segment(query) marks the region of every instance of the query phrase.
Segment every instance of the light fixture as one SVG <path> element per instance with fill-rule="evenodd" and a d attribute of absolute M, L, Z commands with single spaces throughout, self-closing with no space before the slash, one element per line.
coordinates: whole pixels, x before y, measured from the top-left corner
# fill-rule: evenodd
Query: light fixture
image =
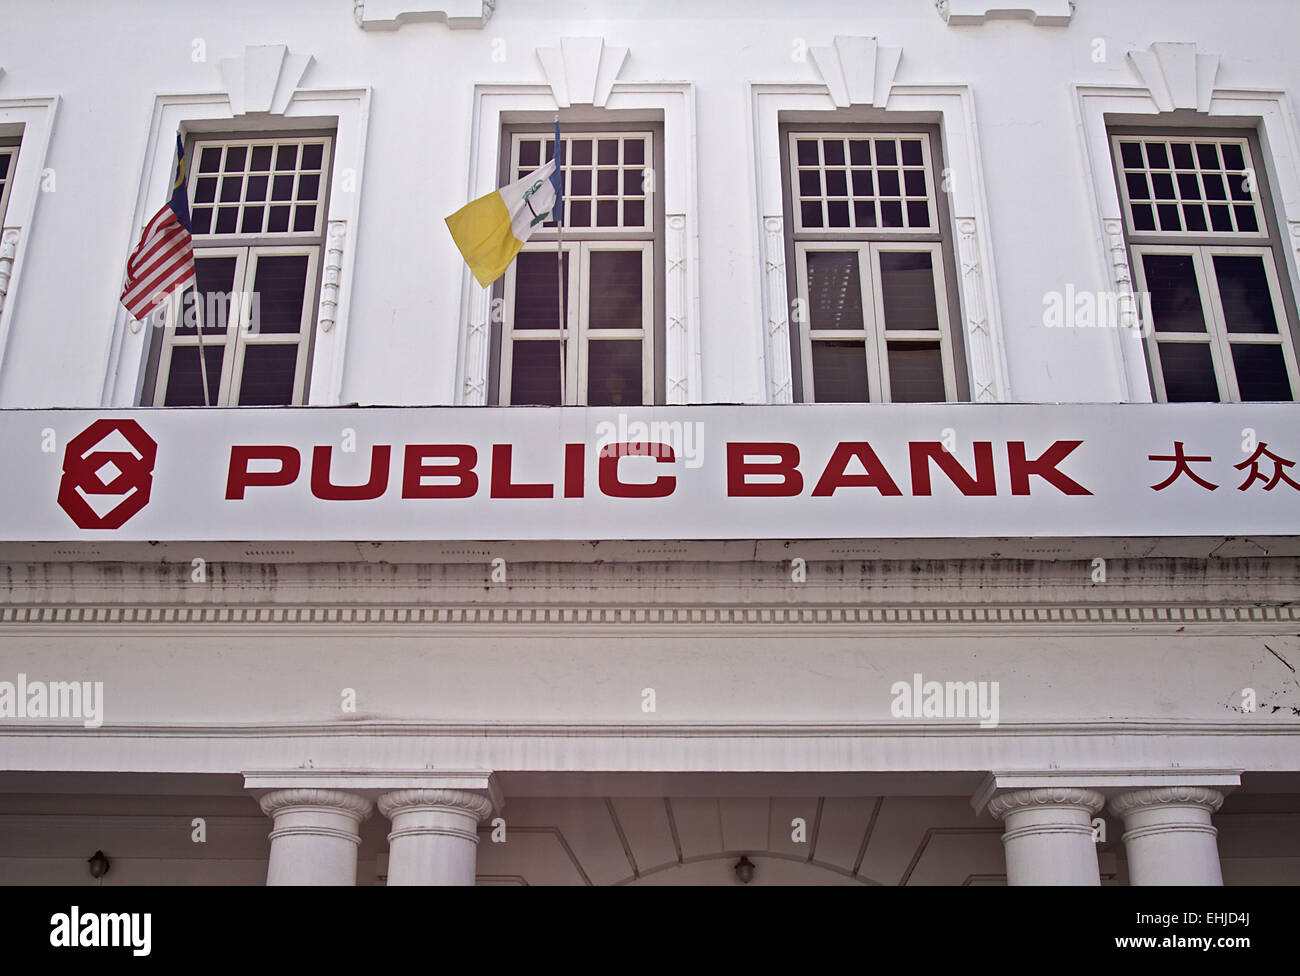
<path fill-rule="evenodd" d="M 747 884 L 751 882 L 754 876 L 755 870 L 755 865 L 746 856 L 742 856 L 738 862 L 734 865 L 734 871 L 738 880 L 743 884 Z"/>
<path fill-rule="evenodd" d="M 88 861 L 90 873 L 93 878 L 99 879 L 108 873 L 110 866 L 110 862 L 106 855 L 101 850 L 97 850 L 93 856 Z"/>

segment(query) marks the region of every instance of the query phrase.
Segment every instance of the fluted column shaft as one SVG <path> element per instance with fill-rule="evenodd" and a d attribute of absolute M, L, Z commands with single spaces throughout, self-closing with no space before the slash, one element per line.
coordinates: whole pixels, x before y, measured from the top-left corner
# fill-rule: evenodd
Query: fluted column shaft
<path fill-rule="evenodd" d="M 1224 801 L 1223 793 L 1204 787 L 1159 787 L 1141 789 L 1116 796 L 1110 802 L 1110 810 L 1123 819 L 1125 827 L 1123 838 L 1127 854 L 1130 885 L 1188 885 L 1219 886 L 1223 883 L 1217 843 L 1217 830 L 1212 826 L 1211 817 Z"/>
<path fill-rule="evenodd" d="M 267 885 L 337 885 L 348 886 L 356 884 L 357 852 L 360 842 L 359 825 L 373 810 L 372 801 L 355 794 L 333 789 L 295 788 L 269 792 L 260 798 L 260 808 L 275 821 L 270 836 L 271 843 Z"/>
<path fill-rule="evenodd" d="M 474 885 L 479 823 L 490 813 L 492 806 L 487 797 L 468 791 L 453 789 L 406 789 L 383 794 L 378 801 L 381 812 L 390 819 L 388 885 Z"/>
<path fill-rule="evenodd" d="M 1054 787 L 1016 790 L 995 796 L 989 803 L 988 811 L 1003 821 L 1006 829 L 1003 836 L 1009 885 L 1072 885 L 1095 886 L 1101 884 L 1091 819 L 1104 803 L 1104 795 L 1091 789 Z"/>

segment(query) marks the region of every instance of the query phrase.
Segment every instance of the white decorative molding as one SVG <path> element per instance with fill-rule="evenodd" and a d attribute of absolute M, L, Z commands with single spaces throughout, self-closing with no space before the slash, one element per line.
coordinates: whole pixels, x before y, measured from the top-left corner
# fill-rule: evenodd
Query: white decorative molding
<path fill-rule="evenodd" d="M 0 316 L 3 315 L 5 299 L 8 292 L 13 266 L 21 235 L 21 228 L 14 226 L 6 226 L 0 232 Z"/>
<path fill-rule="evenodd" d="M 793 403 L 793 387 L 791 373 L 789 320 L 789 302 L 785 261 L 784 221 L 781 215 L 763 217 L 763 258 L 767 300 L 764 314 L 766 360 L 769 365 L 767 379 L 767 400 L 771 403 Z"/>
<path fill-rule="evenodd" d="M 168 196 L 176 133 L 222 132 L 240 110 L 255 111 L 246 82 L 252 76 L 258 104 L 268 104 L 277 115 L 276 129 L 319 128 L 321 118 L 335 119 L 334 156 L 325 222 L 330 231 L 357 227 L 364 172 L 364 158 L 371 92 L 369 88 L 311 90 L 296 87 L 310 57 L 280 56 L 276 77 L 270 81 L 260 54 L 248 59 L 249 48 L 244 57 L 223 60 L 223 76 L 236 81 L 229 92 L 156 95 L 132 221 L 123 230 L 119 254 L 122 267 L 146 220 Z M 322 321 L 311 350 L 309 405 L 336 405 L 341 402 L 344 361 L 355 258 L 344 237 L 336 241 L 340 251 L 331 258 L 339 261 L 335 275 L 326 278 L 318 311 L 328 312 L 328 324 Z M 120 408 L 141 402 L 147 355 L 148 330 L 132 331 L 126 311 L 116 303 L 100 405 Z M 325 308 L 327 293 L 334 305 Z"/>
<path fill-rule="evenodd" d="M 1110 811 L 1117 816 L 1125 817 L 1134 810 L 1146 807 L 1157 807 L 1173 805 L 1189 805 L 1203 807 L 1214 813 L 1221 807 L 1225 799 L 1224 793 L 1203 785 L 1176 786 L 1147 787 L 1114 797 L 1110 802 Z"/>
<path fill-rule="evenodd" d="M 238 116 L 253 113 L 283 115 L 292 97 L 314 59 L 311 55 L 292 55 L 285 45 L 248 45 L 241 56 L 220 60 L 220 72 L 229 97 L 232 114 Z"/>
<path fill-rule="evenodd" d="M 665 216 L 681 223 L 667 228 L 667 314 L 682 324 L 675 338 L 669 328 L 665 361 L 670 403 L 695 403 L 701 400 L 699 314 L 698 209 L 694 86 L 688 82 L 641 82 L 613 79 L 626 57 L 625 49 L 611 49 L 596 37 L 598 70 L 591 72 L 591 47 L 585 48 L 581 58 L 571 63 L 564 44 L 549 51 L 561 53 L 549 71 L 544 66 L 550 56 L 538 50 L 545 82 L 476 85 L 470 148 L 470 171 L 464 199 L 473 200 L 496 188 L 503 115 L 510 113 L 544 113 L 548 120 L 557 108 L 581 102 L 572 96 L 576 64 L 586 64 L 578 81 L 585 92 L 589 86 L 593 103 L 611 111 L 636 112 L 663 119 L 664 171 L 654 190 L 662 195 Z M 459 257 L 462 277 L 458 393 L 458 404 L 481 405 L 488 403 L 491 342 L 492 288 L 481 288 Z"/>
<path fill-rule="evenodd" d="M 1178 109 L 1196 109 L 1210 117 L 1258 119 L 1262 127 L 1269 181 L 1292 238 L 1284 253 L 1293 288 L 1300 286 L 1300 137 L 1288 95 L 1284 90 L 1214 89 L 1219 59 L 1214 55 L 1196 54 L 1192 45 L 1155 43 L 1148 52 L 1132 52 L 1129 59 L 1143 82 L 1143 86 L 1075 85 L 1074 110 L 1096 215 L 1096 240 L 1110 277 L 1110 284 L 1128 310 L 1124 323 L 1137 325 L 1131 269 L 1123 234 L 1124 217 L 1113 170 L 1107 117 L 1153 116 Z M 1115 382 L 1120 398 L 1132 402 L 1151 402 L 1152 396 L 1145 352 L 1138 327 L 1109 330 L 1114 348 Z"/>
<path fill-rule="evenodd" d="M 373 802 L 367 798 L 339 790 L 295 787 L 268 792 L 260 797 L 259 806 L 265 815 L 274 817 L 277 813 L 290 808 L 318 808 L 345 813 L 359 823 L 368 817 L 373 808 Z"/>
<path fill-rule="evenodd" d="M 836 36 L 832 46 L 815 46 L 810 48 L 813 62 L 825 83 L 836 106 L 841 108 L 859 104 L 885 107 L 901 59 L 902 48 L 881 48 L 874 37 L 852 36 Z"/>
<path fill-rule="evenodd" d="M 666 303 L 665 316 L 665 391 L 667 404 L 688 404 L 691 391 L 699 386 L 699 362 L 691 343 L 687 220 L 684 214 L 673 214 L 666 217 L 665 290 Z"/>
<path fill-rule="evenodd" d="M 0 285 L 0 366 L 3 364 L 17 304 L 25 256 L 32 234 L 27 230 L 33 225 L 38 201 L 44 194 L 47 157 L 60 98 L 56 96 L 48 98 L 26 98 L 0 99 L 0 124 L 21 126 L 21 143 L 10 179 L 9 198 L 4 216 L 6 222 L 0 240 L 0 265 L 4 278 Z"/>
<path fill-rule="evenodd" d="M 557 48 L 537 48 L 537 55 L 551 87 L 557 105 L 563 109 L 573 105 L 590 105 L 605 107 L 618 76 L 627 60 L 629 48 L 607 46 L 602 37 L 564 37 Z"/>
<path fill-rule="evenodd" d="M 901 113 L 938 115 L 942 121 L 944 168 L 955 177 L 946 182 L 951 213 L 968 232 L 959 244 L 964 273 L 959 276 L 960 313 L 966 323 L 968 374 L 973 397 L 990 403 L 1012 400 L 1002 334 L 987 204 L 973 97 L 967 85 L 881 85 L 880 48 L 876 48 L 877 60 L 874 107 Z M 789 335 L 789 306 L 785 270 L 784 237 L 773 216 L 784 213 L 780 143 L 780 117 L 783 112 L 832 112 L 839 108 L 827 83 L 815 84 L 801 83 L 751 83 L 752 131 L 756 161 L 759 247 L 765 271 L 761 287 L 766 334 L 757 353 L 764 356 L 768 402 L 789 402 L 792 368 Z M 776 339 L 784 332 L 784 344 Z"/>
<path fill-rule="evenodd" d="M 1071 0 L 1021 0 L 1021 2 L 999 3 L 986 0 L 936 0 L 936 7 L 940 15 L 949 26 L 981 25 L 992 19 L 1019 19 L 1028 20 L 1036 26 L 1065 26 L 1069 24 L 1075 10 L 1075 3 Z"/>
<path fill-rule="evenodd" d="M 1220 62 L 1219 55 L 1198 53 L 1194 43 L 1155 42 L 1145 51 L 1129 51 L 1127 60 L 1149 92 L 1160 113 L 1180 109 L 1194 109 L 1200 112 L 1209 111 Z"/>
<path fill-rule="evenodd" d="M 322 280 L 321 298 L 319 303 L 318 324 L 320 331 L 327 333 L 331 331 L 335 323 L 339 293 L 340 275 L 347 233 L 347 220 L 331 220 L 328 224 L 325 259 Z"/>
<path fill-rule="evenodd" d="M 1240 628 L 1245 632 L 1280 632 L 1300 624 L 1300 605 L 1191 605 L 1164 603 L 1112 605 L 1066 604 L 1046 606 L 1023 604 L 981 605 L 952 604 L 932 605 L 837 603 L 803 607 L 769 603 L 740 606 L 714 606 L 626 603 L 615 606 L 568 603 L 537 606 L 454 604 L 287 604 L 273 605 L 9 605 L 0 607 L 0 626 L 143 627 L 152 630 L 185 629 L 201 624 L 241 628 L 349 630 L 401 627 L 514 629 L 541 626 L 567 630 L 610 625 L 625 629 L 672 627 L 733 629 L 742 626 L 765 629 L 810 626 L 822 631 L 839 627 L 855 632 L 864 626 L 901 634 L 999 632 L 1079 629 L 1083 633 L 1106 631 L 1130 633 L 1139 628 L 1184 633 L 1203 627 L 1220 634 L 1224 628 Z"/>
<path fill-rule="evenodd" d="M 354 0 L 353 17 L 358 26 L 365 30 L 380 31 L 394 31 L 408 23 L 435 22 L 445 23 L 450 29 L 482 29 L 494 12 L 496 0 L 442 0 L 432 3 L 422 3 L 417 0 Z"/>
<path fill-rule="evenodd" d="M 980 267 L 980 251 L 977 221 L 971 216 L 956 218 L 958 261 L 962 293 L 966 296 L 962 317 L 964 325 L 963 333 L 970 370 L 970 397 L 973 402 L 997 402 L 997 353 L 989 326 L 983 276 Z"/>

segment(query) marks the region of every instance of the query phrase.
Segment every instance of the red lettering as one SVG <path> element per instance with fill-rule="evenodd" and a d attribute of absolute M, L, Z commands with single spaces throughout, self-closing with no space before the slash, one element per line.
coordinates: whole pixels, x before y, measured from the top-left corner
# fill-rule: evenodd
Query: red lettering
<path fill-rule="evenodd" d="M 373 445 L 369 479 L 364 485 L 350 486 L 334 485 L 330 479 L 332 447 L 328 445 L 314 447 L 310 482 L 312 495 L 323 500 L 371 500 L 379 497 L 387 490 L 391 452 L 390 445 Z"/>
<path fill-rule="evenodd" d="M 404 456 L 402 491 L 402 498 L 470 498 L 477 492 L 479 483 L 477 475 L 473 469 L 477 461 L 477 452 L 472 445 L 440 444 L 406 446 Z M 459 480 L 454 484 L 424 484 L 423 479 L 429 477 L 454 477 Z M 454 463 L 433 465 L 425 463 L 428 458 L 456 458 Z"/>
<path fill-rule="evenodd" d="M 876 487 L 882 496 L 898 496 L 901 492 L 868 442 L 841 442 L 836 448 L 813 492 L 814 497 L 832 495 L 839 487 Z M 862 474 L 849 475 L 844 472 L 852 457 L 857 457 L 866 471 Z"/>
<path fill-rule="evenodd" d="M 544 483 L 513 483 L 511 479 L 512 445 L 506 444 L 494 444 L 492 448 L 492 465 L 490 485 L 490 497 L 495 498 L 546 498 L 553 497 L 554 485 Z"/>
<path fill-rule="evenodd" d="M 1030 495 L 1029 475 L 1038 475 L 1067 495 L 1092 495 L 1090 491 L 1058 470 L 1057 466 L 1074 450 L 1084 442 L 1080 440 L 1055 441 L 1038 459 L 1026 460 L 1025 443 L 1021 441 L 1008 441 L 1008 460 L 1010 472 L 1011 491 L 1013 495 Z"/>
<path fill-rule="evenodd" d="M 585 471 L 584 445 L 580 443 L 565 444 L 564 494 L 565 498 L 579 498 L 584 497 Z"/>
<path fill-rule="evenodd" d="M 789 497 L 798 495 L 803 489 L 803 475 L 798 471 L 799 451 L 795 444 L 783 442 L 728 442 L 727 447 L 727 493 L 729 497 Z M 781 478 L 780 482 L 748 483 L 747 478 L 751 475 L 775 475 Z M 779 460 L 772 462 L 749 462 L 749 456 L 775 456 Z"/>
<path fill-rule="evenodd" d="M 931 496 L 931 485 L 929 460 L 933 460 L 964 496 L 992 496 L 996 494 L 996 482 L 992 446 L 991 442 L 974 442 L 975 476 L 971 476 L 961 463 L 938 442 L 909 442 L 911 469 L 912 491 L 913 496 Z"/>
<path fill-rule="evenodd" d="M 601 451 L 598 461 L 598 480 L 601 493 L 611 497 L 638 498 L 656 498 L 671 495 L 675 489 L 676 479 L 671 476 L 663 476 L 650 483 L 628 483 L 620 480 L 618 470 L 620 459 L 625 456 L 653 456 L 660 463 L 671 463 L 675 461 L 675 454 L 671 446 L 659 443 L 613 443 Z"/>
<path fill-rule="evenodd" d="M 226 499 L 236 500 L 245 498 L 245 488 L 255 486 L 285 486 L 294 482 L 300 473 L 301 458 L 299 453 L 294 447 L 275 445 L 245 446 L 236 445 L 231 448 L 226 494 Z M 279 470 L 253 472 L 248 469 L 251 460 L 266 460 L 279 461 Z"/>

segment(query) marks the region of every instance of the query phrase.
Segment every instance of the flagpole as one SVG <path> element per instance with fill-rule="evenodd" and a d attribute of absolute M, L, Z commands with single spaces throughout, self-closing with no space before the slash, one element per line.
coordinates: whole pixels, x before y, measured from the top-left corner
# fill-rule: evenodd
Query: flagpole
<path fill-rule="evenodd" d="M 565 350 L 565 343 L 567 319 L 565 313 L 564 289 L 563 248 L 563 203 L 561 199 L 557 220 L 557 299 L 559 335 L 560 393 L 560 406 L 566 405 L 566 378 L 567 366 Z M 555 119 L 556 128 L 555 151 L 556 170 L 561 191 L 564 185 L 562 169 L 562 144 L 559 137 L 558 115 Z"/>
<path fill-rule="evenodd" d="M 203 324 L 201 310 L 196 309 L 196 334 L 198 338 L 198 346 L 204 402 L 205 407 L 210 406 L 209 388 L 204 343 L 202 338 Z M 196 300 L 195 304 L 198 305 L 197 282 L 195 288 Z M 183 306 L 183 293 L 181 303 Z"/>

